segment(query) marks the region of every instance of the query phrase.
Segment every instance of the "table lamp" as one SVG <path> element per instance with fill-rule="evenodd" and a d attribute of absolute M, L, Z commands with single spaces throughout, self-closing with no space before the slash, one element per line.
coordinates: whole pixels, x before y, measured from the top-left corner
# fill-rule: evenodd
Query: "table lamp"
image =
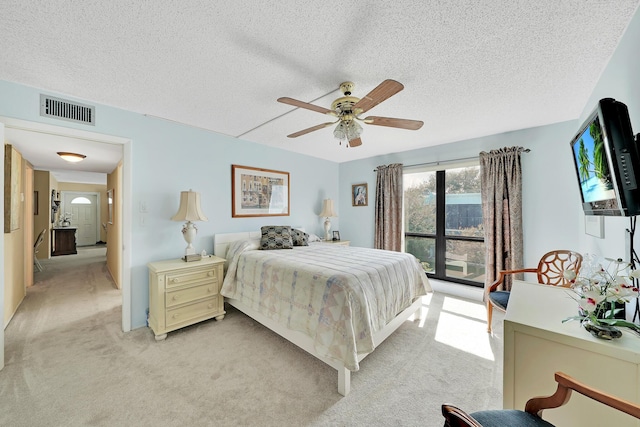
<path fill-rule="evenodd" d="M 326 218 L 324 223 L 325 235 L 325 240 L 331 240 L 330 238 L 329 231 L 331 227 L 330 217 L 338 217 L 334 210 L 333 200 L 329 199 L 324 199 L 323 203 L 323 207 L 322 211 L 319 216 Z"/>
<path fill-rule="evenodd" d="M 207 217 L 202 212 L 200 202 L 200 194 L 190 189 L 189 191 L 182 191 L 180 194 L 180 204 L 178 212 L 170 219 L 177 221 L 186 221 L 182 229 L 183 236 L 187 244 L 184 260 L 187 261 L 194 260 L 198 257 L 192 244 L 197 234 L 197 229 L 195 225 L 192 221 L 208 221 Z"/>

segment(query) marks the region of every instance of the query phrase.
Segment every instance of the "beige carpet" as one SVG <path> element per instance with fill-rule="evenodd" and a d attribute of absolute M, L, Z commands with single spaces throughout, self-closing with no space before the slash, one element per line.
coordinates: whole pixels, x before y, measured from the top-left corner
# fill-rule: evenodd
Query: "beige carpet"
<path fill-rule="evenodd" d="M 437 293 L 424 300 L 429 313 L 424 323 L 408 321 L 362 362 L 360 371 L 352 374 L 352 393 L 345 398 L 337 394 L 337 372 L 232 308 L 221 322 L 211 320 L 170 334 L 165 342 L 156 342 L 148 327 L 125 334 L 121 332 L 121 293 L 114 288 L 105 266 L 104 249 L 88 249 L 75 256 L 57 257 L 44 263 L 45 271 L 36 273 L 36 285 L 28 290 L 27 296 L 5 332 L 6 367 L 0 373 L 0 426 L 410 426 L 441 426 L 440 404 L 447 401 L 469 410 L 501 407 L 502 357 L 502 316 L 494 320 L 495 335 L 490 337 L 485 333 L 484 308 L 481 304 Z"/>

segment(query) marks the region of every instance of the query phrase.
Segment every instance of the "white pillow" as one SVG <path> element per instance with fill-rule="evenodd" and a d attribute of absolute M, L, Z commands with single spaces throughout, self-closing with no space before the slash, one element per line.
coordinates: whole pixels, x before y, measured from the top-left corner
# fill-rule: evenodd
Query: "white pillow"
<path fill-rule="evenodd" d="M 308 241 L 309 243 L 314 242 L 316 242 L 321 241 L 320 237 L 312 233 L 307 233 L 309 234 Z"/>

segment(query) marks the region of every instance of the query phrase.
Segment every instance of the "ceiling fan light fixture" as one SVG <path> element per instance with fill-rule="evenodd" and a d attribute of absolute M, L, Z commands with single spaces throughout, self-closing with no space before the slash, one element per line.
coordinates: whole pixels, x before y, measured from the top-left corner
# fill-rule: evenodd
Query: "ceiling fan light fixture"
<path fill-rule="evenodd" d="M 66 152 L 57 152 L 58 156 L 59 156 L 66 161 L 74 163 L 80 162 L 86 158 L 86 155 L 76 153 Z"/>
<path fill-rule="evenodd" d="M 352 120 L 347 123 L 346 128 L 346 136 L 349 141 L 353 139 L 359 138 L 361 136 L 363 128 L 354 120 Z"/>
<path fill-rule="evenodd" d="M 343 140 L 346 139 L 346 134 L 347 136 L 345 123 L 343 121 L 339 121 L 341 122 L 335 128 L 333 133 L 335 138 L 339 140 Z"/>

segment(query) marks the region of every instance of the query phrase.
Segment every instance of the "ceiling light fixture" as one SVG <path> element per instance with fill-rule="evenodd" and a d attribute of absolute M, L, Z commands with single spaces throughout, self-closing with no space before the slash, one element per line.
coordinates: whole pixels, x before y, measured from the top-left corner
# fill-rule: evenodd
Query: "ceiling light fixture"
<path fill-rule="evenodd" d="M 63 159 L 69 162 L 73 162 L 74 163 L 79 162 L 85 159 L 86 157 L 87 156 L 81 154 L 68 152 L 57 152 L 58 155 Z"/>

